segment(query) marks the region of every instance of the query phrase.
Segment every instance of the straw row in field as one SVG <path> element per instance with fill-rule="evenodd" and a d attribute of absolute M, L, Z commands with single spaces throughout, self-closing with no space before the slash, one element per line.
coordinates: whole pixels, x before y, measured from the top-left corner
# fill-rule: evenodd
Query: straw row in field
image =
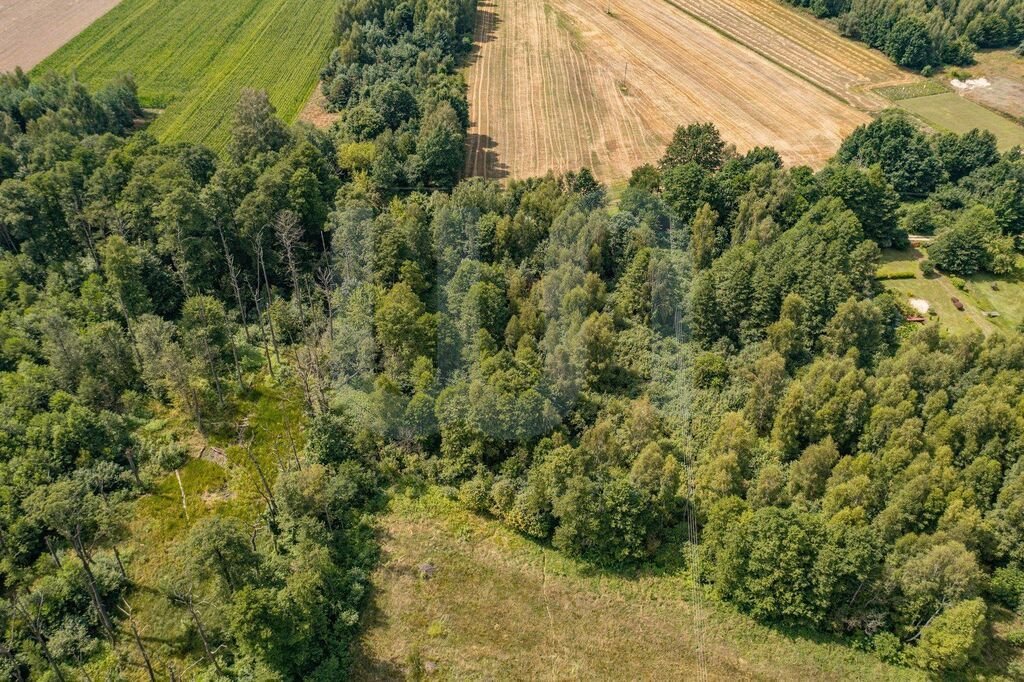
<path fill-rule="evenodd" d="M 919 81 L 919 77 L 898 68 L 883 54 L 840 36 L 823 23 L 776 0 L 662 0 L 790 71 L 856 107 L 866 110 L 877 110 L 888 105 L 887 100 L 870 91 L 873 87 Z"/>

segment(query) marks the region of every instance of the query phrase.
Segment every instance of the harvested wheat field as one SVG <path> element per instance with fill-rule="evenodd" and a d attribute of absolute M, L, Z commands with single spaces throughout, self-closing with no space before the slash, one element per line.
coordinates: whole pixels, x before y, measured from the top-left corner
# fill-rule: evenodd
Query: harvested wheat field
<path fill-rule="evenodd" d="M 496 178 L 519 178 L 588 166 L 603 180 L 613 182 L 626 177 L 632 168 L 657 159 L 677 125 L 711 120 L 740 151 L 759 145 L 775 146 L 787 163 L 821 166 L 855 127 L 870 120 L 869 112 L 884 107 L 885 100 L 871 92 L 871 88 L 912 79 L 879 54 L 839 37 L 826 27 L 771 0 L 483 0 L 478 13 L 477 46 L 468 74 L 472 118 L 465 174 Z"/>
<path fill-rule="evenodd" d="M 876 88 L 920 81 L 920 77 L 897 67 L 883 54 L 856 42 L 843 38 L 818 19 L 775 0 L 660 0 L 676 8 L 774 63 L 796 74 L 859 109 L 873 111 L 890 106 L 889 101 L 872 91 Z"/>
<path fill-rule="evenodd" d="M 119 0 L 0 0 L 0 72 L 10 71 L 19 66 L 27 71 L 110 9 L 118 4 Z"/>

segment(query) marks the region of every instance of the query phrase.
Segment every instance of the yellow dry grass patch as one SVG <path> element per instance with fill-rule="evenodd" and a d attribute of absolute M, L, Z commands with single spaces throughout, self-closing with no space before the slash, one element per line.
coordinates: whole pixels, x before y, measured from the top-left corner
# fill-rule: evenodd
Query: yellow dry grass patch
<path fill-rule="evenodd" d="M 353 672 L 354 680 L 400 680 L 416 667 L 428 673 L 425 679 L 546 680 L 916 680 L 924 677 L 915 671 L 890 667 L 871 656 L 824 640 L 815 640 L 768 629 L 706 600 L 694 606 L 692 584 L 684 568 L 667 566 L 631 577 L 598 571 L 527 540 L 496 523 L 465 512 L 434 490 L 417 500 L 397 495 L 382 522 L 383 559 L 373 578 L 374 590 Z M 432 578 L 423 576 L 425 565 L 431 565 Z"/>

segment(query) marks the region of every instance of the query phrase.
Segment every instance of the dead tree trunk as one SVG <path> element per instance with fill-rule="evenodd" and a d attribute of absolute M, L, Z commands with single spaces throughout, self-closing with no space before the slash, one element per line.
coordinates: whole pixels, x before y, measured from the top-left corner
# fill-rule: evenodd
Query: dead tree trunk
<path fill-rule="evenodd" d="M 137 485 L 142 486 L 142 482 L 139 473 L 137 465 L 134 458 L 132 448 L 126 448 L 125 455 L 134 479 Z"/>
<path fill-rule="evenodd" d="M 102 600 L 97 587 L 95 577 L 90 567 L 90 560 L 81 539 L 80 534 L 76 532 L 71 538 L 71 544 L 82 565 L 86 578 L 88 589 L 102 626 L 112 644 L 116 643 L 116 633 Z"/>
<path fill-rule="evenodd" d="M 261 494 L 265 497 L 272 515 L 276 515 L 277 510 L 276 503 L 273 493 L 262 467 L 252 452 L 252 439 L 246 445 L 244 451 L 248 460 L 255 468 L 262 486 Z"/>
<path fill-rule="evenodd" d="M 259 303 L 258 290 L 253 290 L 250 285 L 250 292 L 253 298 L 257 313 L 258 322 L 260 327 L 260 334 L 263 341 L 263 347 L 266 359 L 268 371 L 271 378 L 275 378 L 270 352 L 270 341 L 264 323 L 264 315 Z M 259 281 L 256 286 L 259 287 Z"/>
<path fill-rule="evenodd" d="M 156 682 L 156 678 L 151 661 L 143 644 L 141 637 L 134 619 L 130 605 L 125 601 L 120 610 L 126 617 L 133 634 L 136 645 L 140 652 L 150 680 L 150 682 Z"/>
<path fill-rule="evenodd" d="M 231 284 L 236 300 L 243 330 L 247 343 L 251 345 L 251 340 L 248 329 L 246 312 L 240 286 L 239 285 L 238 274 L 234 266 L 234 259 L 228 247 L 224 233 L 222 228 L 218 224 L 218 230 L 221 240 L 226 264 L 228 268 L 229 280 Z"/>
<path fill-rule="evenodd" d="M 222 673 L 219 663 L 211 650 L 208 638 L 204 627 L 196 609 L 191 594 L 187 598 L 182 599 L 195 625 L 203 646 L 206 656 L 210 661 L 219 675 Z"/>
<path fill-rule="evenodd" d="M 121 577 L 127 581 L 129 580 L 126 570 L 121 557 L 118 550 L 116 546 L 113 547 L 113 552 Z"/>
<path fill-rule="evenodd" d="M 36 642 L 44 658 L 56 677 L 61 682 L 65 682 L 65 678 L 56 661 L 53 657 L 48 647 L 48 639 L 38 614 L 34 615 L 30 613 L 28 609 L 19 599 L 15 598 L 12 602 L 14 608 L 25 620 L 32 637 Z"/>
<path fill-rule="evenodd" d="M 48 551 L 52 558 L 57 568 L 61 570 L 62 565 L 54 547 L 53 548 L 52 542 L 49 536 L 44 536 L 44 540 Z"/>
<path fill-rule="evenodd" d="M 273 293 L 270 285 L 265 263 L 261 239 L 262 239 L 262 232 L 257 238 L 257 279 L 259 279 L 260 271 L 262 271 L 263 282 L 267 291 L 267 298 L 266 315 L 271 338 L 276 358 L 280 364 L 280 353 L 270 309 L 273 303 Z"/>

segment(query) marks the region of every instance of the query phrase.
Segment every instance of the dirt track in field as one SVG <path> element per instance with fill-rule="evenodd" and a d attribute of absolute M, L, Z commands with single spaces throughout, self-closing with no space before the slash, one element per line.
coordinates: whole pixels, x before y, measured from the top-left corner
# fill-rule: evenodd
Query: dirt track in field
<path fill-rule="evenodd" d="M 482 0 L 479 9 L 475 52 L 468 73 L 472 118 L 465 173 L 493 178 L 518 178 L 588 166 L 603 180 L 612 182 L 627 177 L 632 168 L 658 159 L 676 126 L 697 121 L 714 121 L 726 139 L 742 151 L 761 144 L 775 147 L 789 164 L 823 165 L 848 133 L 886 103 L 869 89 L 912 79 L 879 54 L 838 36 L 823 25 L 772 0 Z"/>
<path fill-rule="evenodd" d="M 0 72 L 12 71 L 18 65 L 27 71 L 121 1 L 119 0 L 0 0 Z"/>

